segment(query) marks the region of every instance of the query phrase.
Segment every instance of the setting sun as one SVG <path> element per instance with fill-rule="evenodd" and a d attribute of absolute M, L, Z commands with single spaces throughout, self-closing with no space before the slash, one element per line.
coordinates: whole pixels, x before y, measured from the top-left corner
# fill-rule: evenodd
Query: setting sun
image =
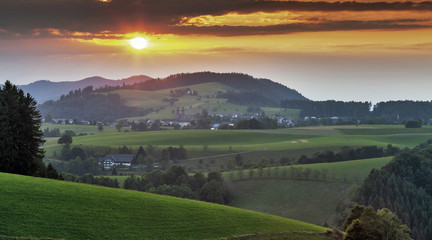
<path fill-rule="evenodd" d="M 147 48 L 148 44 L 148 40 L 144 38 L 140 37 L 135 37 L 137 38 L 134 38 L 130 40 L 129 41 L 130 45 L 134 48 L 138 50 L 140 50 L 146 48 Z"/>

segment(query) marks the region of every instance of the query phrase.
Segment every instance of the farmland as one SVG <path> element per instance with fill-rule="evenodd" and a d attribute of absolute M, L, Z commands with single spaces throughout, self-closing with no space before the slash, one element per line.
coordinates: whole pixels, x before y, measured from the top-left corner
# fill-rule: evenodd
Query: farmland
<path fill-rule="evenodd" d="M 262 169 L 250 169 L 228 171 L 227 167 L 240 152 L 245 162 L 258 162 L 264 159 L 273 159 L 277 161 L 282 157 L 297 159 L 303 154 L 310 156 L 319 151 L 332 150 L 337 151 L 343 146 L 359 147 L 364 146 L 376 146 L 383 147 L 392 144 L 401 148 L 414 147 L 432 137 L 432 128 L 428 126 L 422 128 L 420 133 L 418 129 L 406 129 L 400 126 L 374 126 L 352 126 L 310 127 L 272 130 L 221 130 L 217 131 L 203 130 L 171 130 L 136 132 L 118 132 L 112 127 L 105 127 L 103 132 L 97 131 L 95 126 L 88 128 L 88 135 L 73 137 L 75 146 L 88 147 L 96 149 L 106 149 L 111 148 L 114 153 L 120 146 L 125 145 L 135 150 L 140 146 L 150 144 L 160 149 L 171 146 L 183 145 L 188 150 L 188 159 L 177 162 L 190 171 L 200 171 L 225 170 L 222 175 L 235 194 L 233 202 L 229 205 L 245 209 L 253 210 L 309 222 L 320 225 L 326 224 L 333 226 L 340 224 L 341 218 L 336 209 L 349 200 L 352 188 L 363 181 L 367 176 L 372 168 L 380 168 L 388 163 L 393 157 L 386 157 L 339 162 L 270 167 L 266 167 Z M 45 147 L 48 157 L 55 151 L 60 152 L 60 145 L 56 144 L 57 138 L 48 138 Z M 69 127 L 76 132 L 85 131 L 77 126 L 62 126 L 64 130 Z M 117 176 L 118 182 L 123 183 L 127 176 Z M 306 171 L 310 171 L 308 175 L 304 175 Z"/>
<path fill-rule="evenodd" d="M 367 159 L 330 163 L 306 164 L 293 167 L 294 166 L 269 167 L 262 170 L 261 177 L 259 174 L 259 170 L 244 170 L 240 175 L 239 171 L 222 173 L 226 179 L 233 179 L 231 186 L 235 194 L 234 200 L 230 205 L 235 207 L 273 214 L 321 225 L 326 224 L 333 226 L 339 224 L 342 219 L 336 213 L 336 209 L 345 201 L 349 201 L 351 192 L 359 184 L 365 179 L 373 168 L 379 169 L 390 161 L 393 157 L 386 157 L 382 158 Z M 305 171 L 306 168 L 312 171 L 307 180 L 304 176 L 293 173 L 295 169 Z M 313 176 L 315 171 L 321 175 Z M 321 174 L 325 171 L 326 177 Z M 249 172 L 253 171 L 253 175 Z"/>
<path fill-rule="evenodd" d="M 340 128 L 318 127 L 266 130 L 222 130 L 218 131 L 200 130 L 173 130 L 138 132 L 116 132 L 114 127 L 104 127 L 103 132 L 98 132 L 96 126 L 55 125 L 49 125 L 50 129 L 56 128 L 73 130 L 77 133 L 88 133 L 88 135 L 73 137 L 73 145 L 79 145 L 85 147 L 93 147 L 118 149 L 118 147 L 125 145 L 134 149 L 150 144 L 160 148 L 183 145 L 190 153 L 190 158 L 240 152 L 255 151 L 265 152 L 265 155 L 275 159 L 285 156 L 297 158 L 303 154 L 311 154 L 324 150 L 337 150 L 343 146 L 378 146 L 383 147 L 389 144 L 400 147 L 413 147 L 432 137 L 432 128 L 428 126 L 421 129 L 421 133 L 416 129 L 405 129 L 395 126 L 391 128 L 379 126 L 371 126 L 359 127 L 353 126 Z M 53 156 L 54 151 L 60 152 L 61 146 L 57 144 L 57 138 L 48 138 L 44 146 L 48 158 Z"/>
<path fill-rule="evenodd" d="M 0 219 L 2 223 L 0 227 L 0 236 L 15 237 L 39 238 L 84 239 L 215 239 L 251 233 L 300 232 L 307 232 L 313 234 L 324 232 L 325 228 L 297 221 L 260 213 L 243 210 L 219 205 L 133 191 L 107 188 L 75 183 L 0 173 Z M 307 233 L 304 238 L 300 237 L 297 239 L 329 239 L 322 236 L 310 237 Z"/>
<path fill-rule="evenodd" d="M 373 168 L 378 169 L 390 162 L 393 157 L 384 157 L 380 158 L 376 158 L 355 160 L 330 163 L 325 163 L 307 164 L 286 166 L 268 167 L 263 169 L 260 177 L 258 169 L 254 169 L 252 174 L 248 170 L 242 170 L 242 178 L 239 177 L 239 171 L 229 172 L 224 172 L 223 175 L 226 178 L 232 178 L 232 180 L 239 180 L 253 178 L 257 178 L 261 179 L 265 178 L 290 179 L 319 180 L 336 182 L 353 183 L 361 183 L 369 174 L 369 173 Z M 307 179 L 298 172 L 306 170 L 307 169 L 321 173 L 314 178 L 313 174 Z M 325 171 L 325 179 L 323 176 L 322 171 Z M 295 174 L 293 170 L 297 170 Z M 252 177 L 248 176 L 252 175 Z"/>
<path fill-rule="evenodd" d="M 234 201 L 229 205 L 235 207 L 282 216 L 311 223 L 320 225 L 327 224 L 330 226 L 338 226 L 336 214 L 336 209 L 341 202 L 349 196 L 351 184 L 347 183 L 333 182 L 325 182 L 296 180 L 274 179 L 247 179 L 233 182 L 232 187 L 235 194 Z"/>

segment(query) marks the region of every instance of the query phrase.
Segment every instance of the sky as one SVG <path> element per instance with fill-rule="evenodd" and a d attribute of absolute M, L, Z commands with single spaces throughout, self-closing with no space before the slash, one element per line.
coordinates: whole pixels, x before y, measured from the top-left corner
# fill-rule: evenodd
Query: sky
<path fill-rule="evenodd" d="M 93 76 L 100 76 L 111 79 L 119 79 L 141 74 L 153 77 L 162 77 L 181 72 L 211 71 L 220 72 L 242 72 L 258 78 L 267 78 L 295 89 L 311 100 L 371 101 L 375 102 L 393 100 L 432 100 L 432 1 L 369 1 L 299 0 L 295 1 L 273 0 L 99 0 L 0 0 L 0 83 L 9 80 L 16 84 L 26 84 L 39 80 L 62 81 L 74 81 Z M 137 37 L 144 38 L 147 45 L 144 49 L 136 49 L 130 45 L 130 40 Z"/>

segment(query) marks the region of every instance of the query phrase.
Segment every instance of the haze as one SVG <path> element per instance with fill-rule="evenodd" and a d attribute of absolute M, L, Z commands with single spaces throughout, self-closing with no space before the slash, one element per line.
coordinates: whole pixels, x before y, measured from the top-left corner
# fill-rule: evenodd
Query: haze
<path fill-rule="evenodd" d="M 432 68 L 432 2 L 426 2 L 340 2 L 330 1 L 321 3 L 303 2 L 242 0 L 209 2 L 201 0 L 175 2 L 169 1 L 147 1 L 125 0 L 100 1 L 92 0 L 62 0 L 53 2 L 48 0 L 18 1 L 0 0 L 0 83 L 9 80 L 16 84 L 26 84 L 37 80 L 66 81 L 78 80 L 95 75 L 115 79 L 141 74 L 157 77 L 164 77 L 173 73 L 203 71 L 230 72 L 240 72 L 276 81 L 295 89 L 312 100 L 378 101 L 395 100 L 431 100 L 430 95 Z M 135 37 L 145 37 L 149 44 L 145 49 L 137 50 L 131 47 L 127 41 Z"/>

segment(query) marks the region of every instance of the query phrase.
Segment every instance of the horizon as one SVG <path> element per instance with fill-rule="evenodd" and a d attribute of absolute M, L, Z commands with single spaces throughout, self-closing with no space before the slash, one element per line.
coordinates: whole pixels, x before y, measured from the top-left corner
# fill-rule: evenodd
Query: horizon
<path fill-rule="evenodd" d="M 96 78 L 102 78 L 108 80 L 119 81 L 138 76 L 144 76 L 149 77 L 153 79 L 157 79 L 158 78 L 163 79 L 172 75 L 184 73 L 188 74 L 189 73 L 197 73 L 195 72 L 177 72 L 179 73 L 174 73 L 161 77 L 156 77 L 145 74 L 139 74 L 127 76 L 116 78 L 111 78 L 100 75 L 96 75 L 87 77 L 80 79 L 73 79 L 69 80 L 55 81 L 47 79 L 43 79 L 23 84 L 18 84 L 12 81 L 12 83 L 18 86 L 24 86 L 32 84 L 38 82 L 42 81 L 46 81 L 54 83 L 75 82 L 82 81 L 87 79 Z M 336 101 L 351 102 L 351 101 L 358 102 L 371 102 L 371 107 L 375 106 L 378 102 L 399 101 L 432 101 L 432 99 L 406 99 L 388 98 L 384 100 L 374 99 L 376 100 L 364 99 L 356 100 L 332 98 L 324 99 L 326 98 L 318 99 L 314 99 L 307 96 L 297 89 L 293 88 L 282 83 L 278 82 L 287 87 L 298 92 L 302 95 L 310 100 L 315 101 Z M 258 79 L 268 79 L 272 81 L 277 82 L 271 79 L 264 77 L 258 77 L 251 75 L 247 73 L 237 72 L 219 72 L 209 71 L 208 72 L 221 73 L 236 73 L 245 74 Z M 6 81 L 0 82 L 0 85 L 2 85 L 9 80 L 4 80 Z M 207 71 L 196 71 L 199 72 L 207 72 Z M 52 99 L 55 100 L 57 99 Z"/>
<path fill-rule="evenodd" d="M 374 102 L 398 100 L 431 101 L 428 89 L 432 87 L 430 79 L 432 75 L 432 23 L 430 2 L 376 1 L 339 2 L 328 0 L 321 3 L 301 1 L 263 1 L 243 0 L 216 2 L 209 9 L 207 1 L 160 2 L 125 0 L 113 0 L 109 1 L 93 0 L 84 1 L 62 0 L 54 2 L 47 0 L 37 0 L 25 4 L 20 1 L 0 1 L 0 83 L 8 80 L 18 85 L 28 84 L 37 80 L 62 81 L 76 81 L 92 76 L 101 76 L 108 79 L 119 79 L 140 74 L 162 78 L 176 73 L 209 71 L 216 72 L 239 72 L 258 78 L 265 78 L 282 84 L 313 100 L 369 101 Z M 140 46 L 132 44 L 134 39 L 141 39 Z"/>

